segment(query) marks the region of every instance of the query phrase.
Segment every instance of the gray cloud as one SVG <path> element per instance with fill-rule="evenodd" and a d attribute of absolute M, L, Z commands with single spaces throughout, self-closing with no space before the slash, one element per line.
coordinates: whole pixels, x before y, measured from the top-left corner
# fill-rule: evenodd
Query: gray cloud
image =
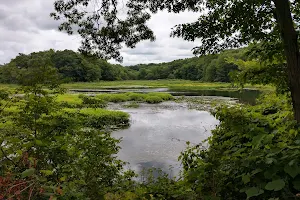
<path fill-rule="evenodd" d="M 48 16 L 53 10 L 53 4 L 55 0 L 0 0 L 0 64 L 8 62 L 13 58 L 20 53 L 30 53 L 34 51 L 38 51 L 47 50 L 51 48 L 59 50 L 68 49 L 77 50 L 80 44 L 80 37 L 77 35 L 70 36 L 57 30 L 59 23 Z M 156 35 L 157 40 L 153 42 L 146 41 L 139 43 L 135 49 L 124 48 L 121 53 L 124 58 L 124 65 L 129 65 L 141 63 L 154 63 L 171 61 L 175 59 L 180 59 L 193 56 L 191 50 L 197 43 L 184 41 L 179 38 L 169 38 L 172 27 L 177 24 L 194 21 L 199 17 L 193 13 L 186 12 L 179 14 L 170 14 L 166 12 L 159 12 L 152 17 L 148 24 L 153 30 Z M 122 8 L 125 14 L 126 9 Z M 114 60 L 110 62 L 116 63 Z"/>

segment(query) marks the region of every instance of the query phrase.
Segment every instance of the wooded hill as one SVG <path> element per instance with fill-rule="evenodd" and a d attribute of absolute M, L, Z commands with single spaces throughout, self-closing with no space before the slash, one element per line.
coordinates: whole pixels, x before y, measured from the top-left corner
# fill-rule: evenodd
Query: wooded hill
<path fill-rule="evenodd" d="M 228 58 L 237 58 L 242 59 L 246 57 L 244 55 L 245 49 L 226 50 L 218 54 L 190 58 L 177 60 L 170 62 L 154 64 L 141 64 L 133 66 L 125 67 L 118 65 L 111 64 L 106 61 L 91 57 L 84 56 L 71 50 L 57 51 L 51 49 L 47 51 L 35 52 L 28 55 L 20 54 L 9 63 L 0 68 L 0 83 L 18 83 L 19 78 L 23 72 L 31 68 L 32 63 L 39 58 L 43 58 L 45 64 L 54 68 L 60 74 L 62 79 L 65 82 L 89 82 L 103 80 L 107 81 L 122 80 L 133 80 L 137 79 L 142 80 L 171 79 L 176 79 L 197 80 L 205 82 L 230 82 L 229 72 L 239 69 L 235 64 L 226 62 Z"/>

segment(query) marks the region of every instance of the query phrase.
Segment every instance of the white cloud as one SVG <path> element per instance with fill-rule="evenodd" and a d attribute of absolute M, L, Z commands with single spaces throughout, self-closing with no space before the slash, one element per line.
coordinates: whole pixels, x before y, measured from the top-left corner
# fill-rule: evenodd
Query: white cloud
<path fill-rule="evenodd" d="M 34 51 L 41 51 L 50 49 L 50 48 L 58 50 L 68 49 L 77 50 L 80 44 L 80 38 L 78 35 L 70 36 L 57 30 L 59 23 L 49 17 L 49 13 L 53 11 L 53 4 L 54 0 L 48 0 L 44 1 L 38 0 L 0 0 L 0 64 L 8 62 L 13 58 L 20 53 L 30 53 Z M 191 49 L 198 44 L 185 41 L 179 38 L 169 38 L 171 28 L 177 24 L 195 21 L 199 17 L 194 13 L 186 12 L 179 14 L 175 14 L 164 12 L 160 12 L 152 16 L 154 17 L 148 22 L 156 36 L 156 41 L 152 42 L 146 41 L 139 43 L 135 49 L 123 48 L 122 53 L 124 58 L 123 65 L 131 65 L 141 63 L 154 63 L 170 61 L 177 59 L 181 59 L 185 57 L 193 57 Z M 110 62 L 116 63 L 114 60 Z"/>

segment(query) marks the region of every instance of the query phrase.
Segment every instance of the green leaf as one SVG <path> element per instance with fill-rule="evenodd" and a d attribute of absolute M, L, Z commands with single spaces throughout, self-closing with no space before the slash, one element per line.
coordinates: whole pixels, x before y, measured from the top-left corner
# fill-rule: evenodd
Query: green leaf
<path fill-rule="evenodd" d="M 266 164 L 271 164 L 276 161 L 274 158 L 266 158 L 266 162 L 265 160 Z"/>
<path fill-rule="evenodd" d="M 44 196 L 50 196 L 48 197 L 55 195 L 54 193 L 43 193 Z"/>
<path fill-rule="evenodd" d="M 252 176 L 258 173 L 262 172 L 262 170 L 258 168 L 259 169 L 255 169 L 255 170 L 251 172 L 251 176 Z"/>
<path fill-rule="evenodd" d="M 243 180 L 244 184 L 246 184 L 250 182 L 250 176 L 248 175 L 243 175 L 242 178 L 242 182 Z"/>
<path fill-rule="evenodd" d="M 264 193 L 264 190 L 261 189 L 256 187 L 251 187 L 253 188 L 250 188 L 246 190 L 247 198 L 248 199 L 255 196 L 258 196 Z"/>
<path fill-rule="evenodd" d="M 300 181 L 294 181 L 293 184 L 294 188 L 299 191 L 300 191 Z"/>
<path fill-rule="evenodd" d="M 252 144 L 254 148 L 255 148 L 259 147 L 263 139 L 265 138 L 266 134 L 261 134 L 259 135 L 258 135 L 254 137 L 253 136 Z"/>
<path fill-rule="evenodd" d="M 22 172 L 21 177 L 23 178 L 28 177 L 34 174 L 35 170 L 34 168 L 29 168 L 31 169 L 28 169 Z"/>
<path fill-rule="evenodd" d="M 272 181 L 268 183 L 265 187 L 266 190 L 269 190 L 278 191 L 284 188 L 285 184 L 284 180 L 282 179 L 277 179 L 279 180 Z"/>
<path fill-rule="evenodd" d="M 299 168 L 297 166 L 293 165 L 294 166 L 287 165 L 284 167 L 284 171 L 288 174 L 293 178 L 295 178 L 299 173 Z"/>
<path fill-rule="evenodd" d="M 23 154 L 22 150 L 18 150 L 15 152 L 19 155 L 22 155 Z"/>
<path fill-rule="evenodd" d="M 47 176 L 49 176 L 53 174 L 53 171 L 49 170 L 41 170 L 39 171 Z"/>
<path fill-rule="evenodd" d="M 39 146 L 43 146 L 43 142 L 40 140 L 35 140 L 35 143 Z"/>

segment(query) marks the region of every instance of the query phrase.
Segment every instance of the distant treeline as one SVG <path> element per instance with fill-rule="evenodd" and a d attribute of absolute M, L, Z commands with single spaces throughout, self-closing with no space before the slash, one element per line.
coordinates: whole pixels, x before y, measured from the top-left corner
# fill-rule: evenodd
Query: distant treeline
<path fill-rule="evenodd" d="M 84 56 L 71 50 L 57 51 L 51 49 L 50 51 L 35 52 L 28 55 L 20 54 L 9 63 L 0 67 L 0 83 L 18 83 L 18 78 L 22 72 L 22 70 L 30 69 L 31 63 L 36 62 L 47 63 L 47 65 L 54 68 L 60 74 L 62 79 L 66 82 L 89 82 L 103 80 L 107 81 L 122 80 L 133 80 L 137 79 L 142 80 L 171 79 L 176 79 L 197 80 L 207 82 L 230 82 L 229 72 L 237 70 L 237 66 L 227 62 L 227 58 L 243 58 L 245 49 L 227 50 L 219 54 L 176 60 L 168 63 L 150 64 L 141 64 L 133 66 L 125 67 L 118 65 L 111 64 L 106 61 L 91 57 Z"/>
<path fill-rule="evenodd" d="M 39 62 L 44 65 L 46 64 L 51 67 L 55 68 L 65 82 L 89 82 L 103 80 L 111 81 L 116 80 L 129 80 L 134 79 L 138 76 L 136 71 L 125 68 L 120 65 L 115 65 L 111 64 L 106 61 L 98 59 L 94 57 L 90 57 L 84 56 L 71 50 L 58 51 L 52 50 L 39 52 L 34 52 L 28 55 L 20 54 L 9 63 L 5 65 L 0 68 L 0 82 L 5 83 L 18 83 L 18 78 L 22 72 L 22 70 L 30 69 L 31 63 L 35 62 Z"/>
<path fill-rule="evenodd" d="M 129 69 L 132 69 L 138 72 L 138 79 L 154 80 L 157 79 L 178 79 L 195 80 L 199 80 L 205 82 L 230 82 L 229 72 L 233 71 L 238 69 L 237 65 L 226 62 L 227 58 L 236 58 L 243 59 L 244 55 L 245 49 L 236 49 L 234 50 L 226 50 L 219 54 L 209 55 L 184 59 L 177 60 L 170 62 L 166 63 L 154 64 L 141 64 L 129 67 Z"/>

